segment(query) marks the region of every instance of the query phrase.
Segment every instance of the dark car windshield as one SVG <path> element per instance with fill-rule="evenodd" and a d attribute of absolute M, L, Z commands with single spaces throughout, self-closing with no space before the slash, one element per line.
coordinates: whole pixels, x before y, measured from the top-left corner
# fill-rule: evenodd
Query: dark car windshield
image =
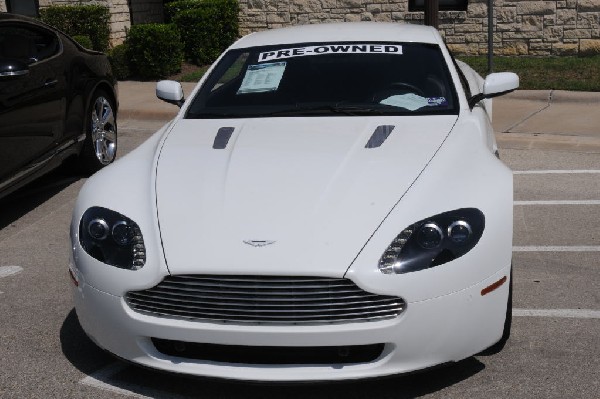
<path fill-rule="evenodd" d="M 236 118 L 282 116 L 381 115 L 458 114 L 456 92 L 439 46 L 415 43 L 307 43 L 231 50 L 222 58 L 192 102 L 187 113 L 186 118 Z"/>

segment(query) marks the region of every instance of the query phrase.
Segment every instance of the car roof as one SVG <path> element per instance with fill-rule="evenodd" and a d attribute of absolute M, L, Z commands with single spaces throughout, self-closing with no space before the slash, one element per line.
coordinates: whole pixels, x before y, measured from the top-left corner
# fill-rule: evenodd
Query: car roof
<path fill-rule="evenodd" d="M 281 44 L 304 43 L 340 42 L 414 42 L 436 44 L 441 44 L 441 38 L 437 30 L 429 26 L 395 23 L 363 22 L 345 22 L 343 23 L 333 23 L 302 25 L 253 33 L 246 36 L 235 43 L 231 48 L 241 48 Z"/>
<path fill-rule="evenodd" d="M 55 31 L 59 30 L 47 24 L 38 19 L 18 14 L 9 13 L 5 12 L 0 12 L 0 21 L 17 22 L 25 22 L 50 29 Z"/>
<path fill-rule="evenodd" d="M 17 14 L 9 13 L 5 12 L 1 12 L 0 15 L 0 20 L 13 20 L 24 21 L 28 22 L 39 23 L 40 21 L 36 19 L 29 17 Z"/>

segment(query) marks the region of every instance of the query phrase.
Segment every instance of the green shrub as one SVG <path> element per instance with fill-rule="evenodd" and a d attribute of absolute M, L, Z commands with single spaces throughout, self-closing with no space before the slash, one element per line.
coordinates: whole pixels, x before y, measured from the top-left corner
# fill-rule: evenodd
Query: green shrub
<path fill-rule="evenodd" d="M 59 29 L 71 36 L 84 35 L 89 37 L 92 44 L 91 48 L 95 50 L 105 52 L 109 47 L 109 42 L 110 28 L 109 24 L 110 16 L 109 10 L 106 6 L 94 5 L 56 6 L 45 7 L 40 10 L 40 17 L 42 21 Z"/>
<path fill-rule="evenodd" d="M 175 73 L 180 71 L 183 58 L 183 48 L 180 37 L 179 32 L 175 26 L 171 24 L 143 24 L 133 25 L 128 33 L 127 42 L 129 57 L 133 73 L 138 74 L 141 79 L 154 79 L 167 77 Z"/>
<path fill-rule="evenodd" d="M 224 50 L 238 38 L 238 0 L 211 0 L 213 1 L 197 2 L 197 8 L 182 10 L 173 16 L 173 21 L 183 34 L 184 48 L 186 58 L 199 65 L 212 63 L 220 54 Z"/>
<path fill-rule="evenodd" d="M 109 50 L 107 55 L 114 75 L 118 80 L 125 80 L 131 76 L 128 47 L 127 44 L 120 44 Z"/>
<path fill-rule="evenodd" d="M 89 36 L 85 35 L 75 35 L 71 37 L 77 42 L 77 43 L 83 47 L 88 49 L 92 49 L 93 48 L 93 44 Z"/>
<path fill-rule="evenodd" d="M 164 5 L 164 14 L 166 22 L 171 22 L 174 16 L 183 11 L 201 8 L 202 4 L 206 2 L 205 0 L 176 0 L 171 2 Z"/>

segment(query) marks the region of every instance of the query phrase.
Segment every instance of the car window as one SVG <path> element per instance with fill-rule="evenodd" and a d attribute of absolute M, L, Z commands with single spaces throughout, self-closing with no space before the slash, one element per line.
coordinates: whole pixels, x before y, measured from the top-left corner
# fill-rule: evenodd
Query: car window
<path fill-rule="evenodd" d="M 238 56 L 225 71 L 221 76 L 217 82 L 213 86 L 210 90 L 211 92 L 235 79 L 239 79 L 240 74 L 248 58 L 249 52 L 241 52 Z"/>
<path fill-rule="evenodd" d="M 32 64 L 51 57 L 59 52 L 60 48 L 57 36 L 53 33 L 44 29 L 21 25 L 9 25 L 0 27 L 0 57 L 19 60 L 28 64 Z"/>
<path fill-rule="evenodd" d="M 190 105 L 186 116 L 190 118 L 253 117 L 300 115 L 304 116 L 408 114 L 458 114 L 456 92 L 439 46 L 419 43 L 386 43 L 312 43 L 259 47 L 230 51 L 222 58 Z"/>

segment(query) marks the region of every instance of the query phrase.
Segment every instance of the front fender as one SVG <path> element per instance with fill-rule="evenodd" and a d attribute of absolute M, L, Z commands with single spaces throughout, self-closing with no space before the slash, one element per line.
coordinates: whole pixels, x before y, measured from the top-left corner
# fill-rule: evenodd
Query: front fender
<path fill-rule="evenodd" d="M 432 160 L 373 235 L 347 271 L 346 277 L 351 278 L 365 290 L 382 294 L 402 296 L 407 302 L 417 302 L 445 295 L 468 288 L 510 265 L 512 253 L 513 213 L 513 183 L 511 170 L 493 155 L 486 146 L 476 122 L 470 118 L 461 118 L 453 130 Z M 485 229 L 479 243 L 465 255 L 448 263 L 425 270 L 399 275 L 384 275 L 378 269 L 378 261 L 391 242 L 403 229 L 416 222 L 440 213 L 466 207 L 479 208 L 485 215 Z"/>
<path fill-rule="evenodd" d="M 135 150 L 90 177 L 81 189 L 74 208 L 71 225 L 73 259 L 77 269 L 76 272 L 79 279 L 99 290 L 121 297 L 127 290 L 148 288 L 159 282 L 168 272 L 163 253 L 158 225 L 155 190 L 156 168 L 156 159 L 166 133 L 171 128 L 169 123 L 161 129 Z M 79 242 L 79 223 L 84 212 L 93 205 L 110 209 L 126 216 L 137 223 L 142 233 L 146 249 L 146 264 L 140 269 L 135 271 L 116 268 L 103 263 L 93 258 L 84 251 Z"/>

